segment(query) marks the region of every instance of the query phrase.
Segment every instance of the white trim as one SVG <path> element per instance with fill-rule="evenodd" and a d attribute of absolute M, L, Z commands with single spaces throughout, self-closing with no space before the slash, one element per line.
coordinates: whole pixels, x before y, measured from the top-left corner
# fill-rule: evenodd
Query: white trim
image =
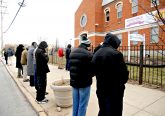
<path fill-rule="evenodd" d="M 104 6 L 114 1 L 115 0 L 103 0 L 102 5 L 103 6 Z"/>
<path fill-rule="evenodd" d="M 154 24 L 149 24 L 135 27 L 130 28 L 126 28 L 118 30 L 114 30 L 108 31 L 113 34 L 118 34 L 126 32 L 135 31 L 141 30 L 142 29 L 154 27 L 158 26 L 158 24 L 156 23 L 152 23 Z M 106 34 L 107 33 L 109 32 L 101 32 L 103 33 L 97 32 L 90 33 L 87 31 L 83 31 L 81 32 L 80 32 L 78 37 L 75 37 L 75 40 L 80 38 L 79 37 L 79 36 L 84 33 L 87 33 L 88 36 L 87 37 L 99 36 L 104 37 Z M 164 25 L 162 24 L 161 24 L 159 25 Z"/>
<path fill-rule="evenodd" d="M 119 3 L 120 5 L 121 3 L 122 8 L 123 6 L 123 2 L 121 1 L 119 2 L 117 2 L 115 6 L 116 10 Z"/>

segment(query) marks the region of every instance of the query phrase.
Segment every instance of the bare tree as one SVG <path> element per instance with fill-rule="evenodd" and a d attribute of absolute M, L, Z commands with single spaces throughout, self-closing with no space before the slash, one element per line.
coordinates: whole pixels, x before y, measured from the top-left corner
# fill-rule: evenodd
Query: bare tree
<path fill-rule="evenodd" d="M 147 8 L 148 7 L 144 6 L 143 2 L 139 3 L 138 6 L 147 13 L 152 16 L 153 16 L 154 20 L 158 23 L 157 24 L 162 31 L 163 32 L 162 35 L 160 35 L 155 31 L 157 30 L 154 30 L 158 37 L 160 41 L 164 44 L 165 44 L 163 37 L 163 35 L 165 31 L 164 27 L 160 25 L 161 23 L 165 24 L 165 20 L 162 15 L 159 8 L 158 9 L 158 5 L 157 0 L 144 0 L 150 3 L 152 3 L 152 4 L 155 9 L 157 13 L 155 13 L 151 12 L 151 7 Z M 158 43 L 153 40 L 151 41 L 154 41 L 155 44 L 158 45 Z M 162 3 L 165 3 L 163 1 L 165 0 L 162 0 Z"/>

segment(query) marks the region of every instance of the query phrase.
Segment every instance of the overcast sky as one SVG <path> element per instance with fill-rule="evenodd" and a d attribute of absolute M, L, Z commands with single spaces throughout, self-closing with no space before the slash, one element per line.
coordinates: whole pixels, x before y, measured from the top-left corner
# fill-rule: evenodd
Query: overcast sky
<path fill-rule="evenodd" d="M 38 42 L 39 39 L 45 40 L 50 44 L 55 43 L 57 37 L 60 42 L 60 44 L 65 45 L 65 44 L 70 42 L 71 38 L 73 41 L 74 35 L 74 15 L 82 0 L 25 0 L 25 4 L 26 6 L 21 8 L 21 9 L 13 24 L 7 32 L 3 34 L 4 38 L 4 43 L 9 43 L 18 44 L 22 43 L 23 44 L 31 44 L 32 40 Z M 8 13 L 3 16 L 3 31 L 7 31 L 6 30 L 10 24 L 14 17 L 19 7 L 18 3 L 23 1 L 21 0 L 2 0 L 8 3 L 7 4 L 3 4 L 7 6 L 6 12 Z"/>

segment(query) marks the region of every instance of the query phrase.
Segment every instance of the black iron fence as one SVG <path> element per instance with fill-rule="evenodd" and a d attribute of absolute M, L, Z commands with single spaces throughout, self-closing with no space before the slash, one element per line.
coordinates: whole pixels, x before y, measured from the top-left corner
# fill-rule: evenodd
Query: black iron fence
<path fill-rule="evenodd" d="M 128 67 L 129 72 L 129 80 L 134 80 L 132 81 L 137 82 L 140 84 L 145 84 L 154 86 L 162 88 L 165 88 L 165 46 L 161 45 L 147 45 L 145 46 L 141 45 L 139 46 L 130 46 L 132 47 L 127 46 L 123 46 L 119 47 L 119 51 L 121 51 L 122 52 L 126 63 Z M 58 62 L 57 52 L 55 52 L 49 56 L 50 60 L 49 63 L 55 64 L 59 63 Z M 63 61 L 63 65 L 65 68 L 65 57 L 64 55 Z M 95 48 L 90 49 L 93 51 L 94 49 Z"/>
<path fill-rule="evenodd" d="M 154 85 L 157 87 L 165 88 L 165 47 L 162 45 L 156 45 L 158 46 L 152 45 L 147 45 L 145 46 L 141 45 L 139 46 L 132 46 L 130 47 L 126 46 L 122 46 L 118 49 L 123 53 L 126 64 L 127 63 L 129 71 L 130 71 L 129 78 L 131 80 L 137 81 L 140 84 Z"/>

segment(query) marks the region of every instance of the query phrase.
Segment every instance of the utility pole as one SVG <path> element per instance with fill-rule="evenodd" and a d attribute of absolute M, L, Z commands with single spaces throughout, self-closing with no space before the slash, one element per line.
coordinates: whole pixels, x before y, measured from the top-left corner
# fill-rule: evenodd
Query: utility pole
<path fill-rule="evenodd" d="M 2 54 L 3 47 L 3 14 L 5 14 L 4 9 L 8 7 L 7 6 L 2 4 L 4 3 L 3 0 L 0 1 L 0 2 L 1 6 L 0 4 L 1 12 L 1 52 Z M 4 55 L 2 55 L 2 56 L 3 56 Z"/>

